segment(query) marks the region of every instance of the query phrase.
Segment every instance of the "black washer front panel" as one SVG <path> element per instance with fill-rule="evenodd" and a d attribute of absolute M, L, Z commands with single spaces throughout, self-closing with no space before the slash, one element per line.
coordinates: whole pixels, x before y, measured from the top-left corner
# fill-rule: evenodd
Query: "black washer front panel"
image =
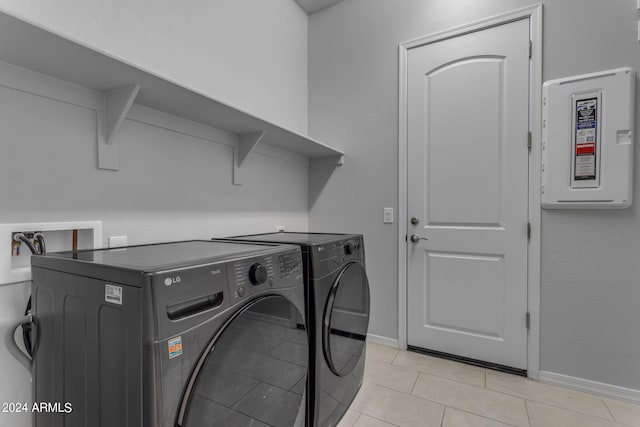
<path fill-rule="evenodd" d="M 305 330 L 290 327 L 290 316 L 300 312 L 286 298 L 279 296 L 259 297 L 248 304 L 211 339 L 190 379 L 190 388 L 185 393 L 176 424 L 181 427 L 240 426 L 305 426 L 305 403 L 308 360 L 308 340 Z"/>
<path fill-rule="evenodd" d="M 322 332 L 323 340 L 323 353 L 328 366 L 334 374 L 342 377 L 351 373 L 357 364 L 365 350 L 369 318 L 369 286 L 366 274 L 361 265 L 355 262 L 350 262 L 340 271 L 331 288 L 323 316 Z"/>

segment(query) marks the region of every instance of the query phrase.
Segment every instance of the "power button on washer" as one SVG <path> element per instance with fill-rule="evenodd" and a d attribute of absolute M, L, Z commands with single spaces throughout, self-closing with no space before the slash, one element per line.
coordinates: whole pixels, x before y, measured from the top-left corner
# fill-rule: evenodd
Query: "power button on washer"
<path fill-rule="evenodd" d="M 246 291 L 244 287 L 240 287 L 237 289 L 237 293 L 239 297 L 243 297 L 245 295 Z"/>

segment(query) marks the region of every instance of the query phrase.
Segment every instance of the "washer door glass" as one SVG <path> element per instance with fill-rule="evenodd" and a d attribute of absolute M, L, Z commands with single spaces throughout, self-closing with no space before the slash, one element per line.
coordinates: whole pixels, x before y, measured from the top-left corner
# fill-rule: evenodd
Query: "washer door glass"
<path fill-rule="evenodd" d="M 271 296 L 258 299 L 251 303 L 225 324 L 211 341 L 195 369 L 186 391 L 178 416 L 177 425 L 188 427 L 215 426 L 305 426 L 305 396 L 308 361 L 308 341 L 306 332 L 295 320 L 304 318 L 297 308 L 282 296 Z"/>
<path fill-rule="evenodd" d="M 334 374 L 341 376 L 348 375 L 355 367 L 364 351 L 369 319 L 369 285 L 365 270 L 359 263 L 351 262 L 342 269 L 336 278 L 331 288 L 325 309 L 323 323 L 323 347 L 324 355 L 328 365 Z"/>

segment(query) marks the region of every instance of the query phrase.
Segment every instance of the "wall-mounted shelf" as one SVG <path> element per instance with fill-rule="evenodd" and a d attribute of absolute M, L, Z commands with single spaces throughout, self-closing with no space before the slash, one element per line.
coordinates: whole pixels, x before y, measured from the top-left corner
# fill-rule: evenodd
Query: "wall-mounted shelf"
<path fill-rule="evenodd" d="M 336 165 L 343 163 L 343 152 L 323 143 L 257 117 L 149 70 L 142 69 L 106 53 L 97 51 L 80 42 L 71 40 L 6 14 L 0 12 L 0 60 L 18 66 L 104 93 L 104 107 L 98 124 L 99 168 L 118 170 L 118 152 L 117 131 L 133 102 L 238 135 L 238 144 L 234 152 L 234 183 L 241 183 L 240 171 L 245 161 L 257 144 L 266 143 L 302 155 L 311 159 L 324 158 Z"/>

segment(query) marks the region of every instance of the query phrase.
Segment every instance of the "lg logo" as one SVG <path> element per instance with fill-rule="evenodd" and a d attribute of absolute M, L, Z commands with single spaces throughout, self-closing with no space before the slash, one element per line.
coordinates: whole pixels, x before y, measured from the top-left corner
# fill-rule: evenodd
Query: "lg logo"
<path fill-rule="evenodd" d="M 177 276 L 173 278 L 168 277 L 164 280 L 164 284 L 167 286 L 169 286 L 173 284 L 176 284 L 181 282 L 181 280 L 180 276 Z"/>

